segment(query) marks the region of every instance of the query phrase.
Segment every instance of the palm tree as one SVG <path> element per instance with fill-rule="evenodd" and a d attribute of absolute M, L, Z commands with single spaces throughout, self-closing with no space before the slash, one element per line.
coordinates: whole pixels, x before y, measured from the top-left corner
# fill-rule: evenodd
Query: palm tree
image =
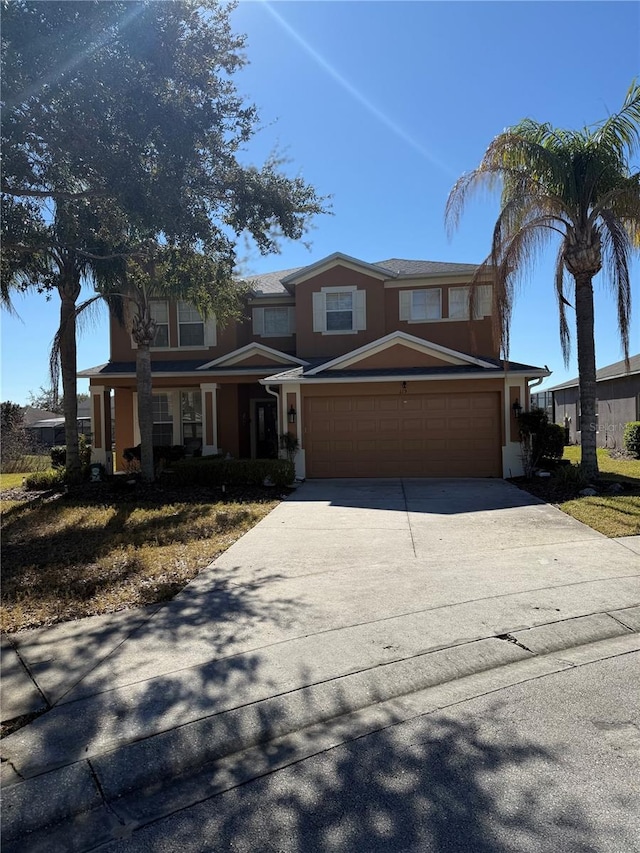
<path fill-rule="evenodd" d="M 102 216 L 84 203 L 71 204 L 60 201 L 50 222 L 41 221 L 36 228 L 23 234 L 11 233 L 5 245 L 0 303 L 7 309 L 12 311 L 12 293 L 32 288 L 47 293 L 57 291 L 60 298 L 59 324 L 52 347 L 50 364 L 53 390 L 57 392 L 60 374 L 62 379 L 63 409 L 65 420 L 66 472 L 67 482 L 72 484 L 80 481 L 82 475 L 79 448 L 77 417 L 77 316 L 99 297 L 95 297 L 77 305 L 83 283 L 90 283 L 109 303 L 110 310 L 117 315 L 119 311 L 118 302 L 108 296 L 120 271 L 109 256 L 104 237 L 106 226 L 113 217 Z"/>
<path fill-rule="evenodd" d="M 490 267 L 495 277 L 494 298 L 496 322 L 504 358 L 508 358 L 510 321 L 516 284 L 525 267 L 550 240 L 559 240 L 555 272 L 555 289 L 559 308 L 560 336 L 565 364 L 570 356 L 570 333 L 565 310 L 574 296 L 581 419 L 582 468 L 590 478 L 597 477 L 596 434 L 596 366 L 594 332 L 593 278 L 602 270 L 617 300 L 619 333 L 626 362 L 628 358 L 631 297 L 629 264 L 633 250 L 640 246 L 640 173 L 631 169 L 630 160 L 640 144 L 640 85 L 633 81 L 620 111 L 607 119 L 577 131 L 561 129 L 526 119 L 497 136 L 489 145 L 478 167 L 458 180 L 448 196 L 445 218 L 450 231 L 455 227 L 470 193 L 481 187 L 492 189 L 501 181 L 501 209 L 494 227 L 490 254 L 475 275 L 474 284 Z M 475 286 L 470 287 L 470 301 L 474 299 Z"/>

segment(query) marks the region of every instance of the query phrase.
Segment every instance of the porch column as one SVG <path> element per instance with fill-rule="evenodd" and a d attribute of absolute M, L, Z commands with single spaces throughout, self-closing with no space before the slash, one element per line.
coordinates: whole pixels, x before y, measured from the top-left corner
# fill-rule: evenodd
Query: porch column
<path fill-rule="evenodd" d="M 92 443 L 91 461 L 103 464 L 108 474 L 113 472 L 112 436 L 111 421 L 111 388 L 103 386 L 90 386 Z"/>
<path fill-rule="evenodd" d="M 203 427 L 203 436 L 202 455 L 213 455 L 219 453 L 218 446 L 217 403 L 217 396 L 218 384 L 214 383 L 201 383 Z"/>
<path fill-rule="evenodd" d="M 296 437 L 298 441 L 298 450 L 294 459 L 296 478 L 301 479 L 305 479 L 305 450 L 303 446 L 303 402 L 300 390 L 300 383 L 296 384 L 284 384 L 280 389 L 283 420 L 281 424 L 281 432 L 288 432 Z M 288 413 L 292 405 L 296 412 L 296 419 L 294 424 L 288 423 Z"/>

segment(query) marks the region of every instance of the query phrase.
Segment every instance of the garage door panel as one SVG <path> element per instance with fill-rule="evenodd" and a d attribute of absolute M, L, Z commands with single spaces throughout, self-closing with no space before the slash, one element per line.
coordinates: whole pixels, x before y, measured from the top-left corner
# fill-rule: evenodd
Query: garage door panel
<path fill-rule="evenodd" d="M 311 398 L 305 399 L 305 428 L 304 439 L 308 477 L 424 476 L 501 476 L 499 396 L 498 392 L 477 392 L 462 394 L 441 394 Z M 358 416 L 365 411 L 367 416 Z"/>

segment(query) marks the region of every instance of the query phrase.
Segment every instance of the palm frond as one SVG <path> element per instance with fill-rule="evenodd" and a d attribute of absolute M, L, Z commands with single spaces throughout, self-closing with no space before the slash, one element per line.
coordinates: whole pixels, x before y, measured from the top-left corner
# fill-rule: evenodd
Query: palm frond
<path fill-rule="evenodd" d="M 564 295 L 564 278 L 565 269 L 562 246 L 557 255 L 554 280 L 558 305 L 559 323 L 559 333 L 564 364 L 567 369 L 569 364 L 571 349 L 571 342 L 570 331 L 566 316 L 566 306 L 569 304 Z"/>
<path fill-rule="evenodd" d="M 626 95 L 624 102 L 620 111 L 602 122 L 592 134 L 594 140 L 600 147 L 615 151 L 621 159 L 627 151 L 632 156 L 640 146 L 640 84 L 634 79 Z"/>
<path fill-rule="evenodd" d="M 600 215 L 601 225 L 602 250 L 605 261 L 604 267 L 605 279 L 610 285 L 616 299 L 617 305 L 618 328 L 626 364 L 629 362 L 629 332 L 631 313 L 631 286 L 629 272 L 629 263 L 632 250 L 631 236 L 620 220 L 614 215 L 608 211 L 603 210 Z"/>

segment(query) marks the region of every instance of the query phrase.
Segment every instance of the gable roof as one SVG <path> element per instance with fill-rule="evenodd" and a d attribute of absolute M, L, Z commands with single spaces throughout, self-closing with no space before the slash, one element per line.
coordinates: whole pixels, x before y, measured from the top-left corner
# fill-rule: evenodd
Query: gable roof
<path fill-rule="evenodd" d="M 308 265 L 246 277 L 255 295 L 287 295 L 291 293 L 295 283 L 318 273 L 321 269 L 342 263 L 360 268 L 364 271 L 384 279 L 413 278 L 434 276 L 463 275 L 471 277 L 478 270 L 478 265 L 474 264 L 392 258 L 370 263 L 339 252 L 337 252 Z"/>
<path fill-rule="evenodd" d="M 488 368 L 494 367 L 494 365 L 485 360 L 450 349 L 441 345 L 435 344 L 402 331 L 395 331 L 381 338 L 333 359 L 307 371 L 305 375 L 312 376 L 322 371 L 353 368 L 361 361 L 365 360 L 372 355 L 398 345 L 399 344 L 435 357 L 451 365 L 473 365 Z"/>
<path fill-rule="evenodd" d="M 196 369 L 201 370 L 205 370 L 217 367 L 221 367 L 242 366 L 242 362 L 257 355 L 263 357 L 268 361 L 279 363 L 286 365 L 304 365 L 308 363 L 297 357 L 280 351 L 260 343 L 250 343 L 242 347 L 208 362 L 202 364 Z"/>
<path fill-rule="evenodd" d="M 640 373 L 640 353 L 629 358 L 630 369 L 627 371 L 624 359 L 604 367 L 596 371 L 596 382 L 603 381 L 629 376 Z M 541 389 L 541 391 L 555 391 L 578 386 L 579 382 L 579 376 L 572 379 L 546 389 Z"/>

